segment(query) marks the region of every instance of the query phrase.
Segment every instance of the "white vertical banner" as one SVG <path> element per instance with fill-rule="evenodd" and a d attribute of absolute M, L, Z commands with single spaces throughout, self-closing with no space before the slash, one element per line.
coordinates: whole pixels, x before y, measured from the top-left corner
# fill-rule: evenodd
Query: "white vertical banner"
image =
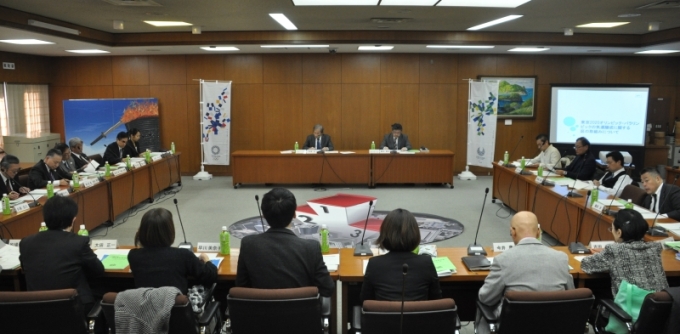
<path fill-rule="evenodd" d="M 229 165 L 230 152 L 231 92 L 231 82 L 211 82 L 201 81 L 203 107 L 201 111 L 202 127 L 203 161 L 204 165 Z"/>
<path fill-rule="evenodd" d="M 496 128 L 497 128 L 497 111 L 498 81 L 486 82 L 477 82 L 470 80 L 469 85 L 468 128 L 467 165 L 473 165 L 491 168 L 494 157 Z"/>

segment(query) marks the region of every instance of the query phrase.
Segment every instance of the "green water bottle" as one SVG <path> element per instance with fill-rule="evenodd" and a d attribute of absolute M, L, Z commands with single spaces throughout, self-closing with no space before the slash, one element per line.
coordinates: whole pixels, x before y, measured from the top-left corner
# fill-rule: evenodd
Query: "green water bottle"
<path fill-rule="evenodd" d="M 503 161 L 504 165 L 508 165 L 509 161 L 509 155 L 508 151 L 505 151 L 503 158 Z"/>
<path fill-rule="evenodd" d="M 220 235 L 220 253 L 223 255 L 230 255 L 230 235 L 228 231 L 226 226 L 223 226 Z"/>
<path fill-rule="evenodd" d="M 376 148 L 375 143 L 376 142 L 372 141 L 370 149 L 373 150 Z"/>
<path fill-rule="evenodd" d="M 46 187 L 47 191 L 47 195 L 48 199 L 53 197 L 54 195 L 54 187 L 53 182 L 49 181 Z"/>
<path fill-rule="evenodd" d="M 175 143 L 173 142 L 171 142 L 171 151 L 174 156 L 175 153 Z"/>
<path fill-rule="evenodd" d="M 7 194 L 3 194 L 3 214 L 6 215 L 10 215 L 11 213 L 10 199 L 9 198 Z"/>
<path fill-rule="evenodd" d="M 634 204 L 633 204 L 631 199 L 628 199 L 626 204 L 624 206 L 625 209 L 634 209 Z"/>
<path fill-rule="evenodd" d="M 79 174 L 76 172 L 75 171 L 72 175 L 73 187 L 74 189 L 79 188 Z"/>
<path fill-rule="evenodd" d="M 151 159 L 151 155 L 149 150 L 148 148 L 145 152 L 145 160 L 147 164 L 150 163 Z"/>
<path fill-rule="evenodd" d="M 598 201 L 599 194 L 599 190 L 596 188 L 597 189 L 593 189 L 591 193 L 591 197 L 590 206 L 592 207 L 593 204 Z"/>
<path fill-rule="evenodd" d="M 525 169 L 526 163 L 524 156 L 522 156 L 521 159 L 520 163 L 520 167 L 523 171 Z"/>
<path fill-rule="evenodd" d="M 537 172 L 537 176 L 539 177 L 543 177 L 543 164 L 541 164 L 543 163 L 539 164 Z"/>
<path fill-rule="evenodd" d="M 111 175 L 111 169 L 110 165 L 107 160 L 105 163 L 105 175 L 103 176 L 107 177 L 110 177 Z"/>
<path fill-rule="evenodd" d="M 46 224 L 45 222 L 41 222 L 41 225 L 39 229 L 39 232 L 43 232 L 48 230 L 47 226 L 46 228 Z"/>
<path fill-rule="evenodd" d="M 128 170 L 131 170 L 131 160 L 130 155 L 127 155 L 126 160 L 126 166 Z"/>
<path fill-rule="evenodd" d="M 324 253 L 328 253 L 330 248 L 329 243 L 329 232 L 326 224 L 322 224 L 320 233 L 321 245 L 321 252 Z"/>
<path fill-rule="evenodd" d="M 85 227 L 84 223 L 83 225 L 82 223 L 79 228 L 79 230 L 77 234 L 80 236 L 89 236 L 89 233 Z"/>
<path fill-rule="evenodd" d="M 299 145 L 297 141 L 296 141 L 294 146 L 294 150 L 298 151 L 297 150 L 299 149 Z"/>

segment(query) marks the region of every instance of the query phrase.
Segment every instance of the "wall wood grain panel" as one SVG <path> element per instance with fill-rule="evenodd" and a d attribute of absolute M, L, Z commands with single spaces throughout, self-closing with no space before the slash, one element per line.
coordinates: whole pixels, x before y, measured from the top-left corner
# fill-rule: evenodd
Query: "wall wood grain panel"
<path fill-rule="evenodd" d="M 419 70 L 420 60 L 418 54 L 385 54 L 381 56 L 380 65 L 381 83 L 385 84 L 386 83 L 419 83 Z"/>
<path fill-rule="evenodd" d="M 467 138 L 468 114 L 467 110 L 468 106 L 469 84 L 466 82 L 457 84 L 457 91 L 456 110 L 460 111 L 454 114 L 455 136 L 454 142 L 455 146 L 454 152 L 456 155 L 454 163 L 454 170 L 459 171 L 464 170 L 467 163 Z M 495 151 L 497 152 L 505 146 L 503 145 L 499 145 L 497 140 Z M 470 171 L 476 171 L 475 167 L 470 167 Z M 487 170 L 479 168 L 478 170 Z"/>
<path fill-rule="evenodd" d="M 391 132 L 391 124 L 396 123 L 400 123 L 403 128 L 403 133 L 408 135 L 410 143 L 415 147 L 419 147 L 420 144 L 418 131 L 419 127 L 418 109 L 419 85 L 415 84 L 383 84 L 381 87 L 381 121 L 380 126 L 385 134 Z"/>
<path fill-rule="evenodd" d="M 15 53 L 4 52 L 0 52 L 0 62 L 10 62 L 15 64 L 15 70 L 0 70 L 0 82 L 35 84 L 49 84 L 52 78 L 53 58 L 47 57 L 27 55 Z"/>
<path fill-rule="evenodd" d="M 498 55 L 496 58 L 496 75 L 503 76 L 530 76 L 535 74 L 535 56 L 529 55 L 524 55 L 520 56 L 516 55 Z"/>
<path fill-rule="evenodd" d="M 496 55 L 459 55 L 458 68 L 458 77 L 456 82 L 461 82 L 462 80 L 475 79 L 480 75 L 496 75 Z"/>
<path fill-rule="evenodd" d="M 276 84 L 283 83 L 302 83 L 302 55 L 298 54 L 273 55 L 269 54 L 267 55 L 263 55 L 263 83 L 272 83 Z"/>
<path fill-rule="evenodd" d="M 607 60 L 607 83 L 612 83 L 619 84 L 640 83 L 642 80 L 642 65 L 639 57 L 609 57 Z"/>
<path fill-rule="evenodd" d="M 230 80 L 237 84 L 254 84 L 263 82 L 263 64 L 262 55 L 225 55 L 225 76 L 226 80 Z"/>
<path fill-rule="evenodd" d="M 535 59 L 535 75 L 537 76 L 538 84 L 567 83 L 571 82 L 571 57 L 567 56 L 553 56 L 547 57 L 537 56 Z M 545 99 L 550 100 L 549 96 L 547 97 L 541 96 L 540 99 Z"/>
<path fill-rule="evenodd" d="M 271 150 L 286 150 L 294 148 L 294 144 L 297 140 L 301 148 L 300 140 L 306 132 L 302 127 L 302 84 L 265 84 L 263 88 L 264 110 L 264 117 L 263 119 L 265 132 L 264 139 L 264 149 Z"/>
<path fill-rule="evenodd" d="M 77 73 L 79 64 L 79 57 L 59 57 L 54 59 L 54 66 L 52 74 L 52 84 L 58 86 L 76 86 L 78 81 Z"/>
<path fill-rule="evenodd" d="M 77 86 L 73 87 L 73 96 L 69 99 L 98 99 L 113 98 L 113 86 L 107 85 L 109 86 Z"/>
<path fill-rule="evenodd" d="M 389 127 L 386 128 L 380 124 L 381 95 L 379 84 L 342 84 L 342 130 L 343 145 L 342 149 L 366 149 L 370 148 L 371 141 L 375 141 L 378 146 L 384 133 L 389 133 Z"/>
<path fill-rule="evenodd" d="M 678 97 L 676 94 L 676 86 L 652 86 L 650 89 L 650 93 L 649 97 L 650 101 L 653 99 L 657 99 L 661 98 L 665 99 L 670 100 L 669 105 L 671 109 L 669 110 L 667 122 L 668 122 L 672 128 L 672 124 L 675 122 L 675 106 L 677 102 Z"/>
<path fill-rule="evenodd" d="M 187 118 L 187 125 L 184 131 L 187 135 L 189 148 L 187 152 L 182 152 L 182 155 L 187 155 L 188 159 L 182 161 L 188 161 L 187 164 L 182 163 L 182 170 L 189 170 L 193 173 L 200 171 L 201 161 L 201 155 L 200 151 L 201 147 L 201 132 L 202 130 L 200 124 L 202 112 L 200 108 L 200 94 L 199 83 L 190 85 L 186 85 L 186 98 L 187 102 L 186 107 L 188 117 Z M 210 171 L 207 165 L 206 170 Z"/>
<path fill-rule="evenodd" d="M 302 56 L 302 83 L 342 83 L 342 56 L 337 54 L 311 54 Z"/>
<path fill-rule="evenodd" d="M 374 54 L 342 54 L 342 83 L 380 83 L 380 55 Z"/>
<path fill-rule="evenodd" d="M 436 83 L 440 84 L 449 83 L 457 84 L 458 56 L 454 54 L 423 54 L 419 56 L 420 60 L 419 70 L 420 76 L 419 81 L 421 84 L 432 83 Z"/>
<path fill-rule="evenodd" d="M 138 98 L 155 97 L 150 94 L 150 87 L 147 85 L 139 86 L 113 86 L 113 98 Z"/>
<path fill-rule="evenodd" d="M 75 85 L 80 86 L 107 86 L 112 85 L 112 57 L 79 57 L 77 61 L 76 69 L 75 73 L 76 77 Z"/>
<path fill-rule="evenodd" d="M 149 70 L 148 57 L 144 56 L 120 56 L 116 57 L 112 57 L 112 67 L 113 85 L 149 85 Z"/>
<path fill-rule="evenodd" d="M 195 113 L 192 113 L 187 110 L 187 93 L 185 85 L 182 84 L 178 85 L 153 85 L 149 87 L 150 92 L 152 96 L 158 98 L 161 142 L 161 148 L 170 148 L 172 141 L 176 146 L 176 150 L 182 152 L 180 164 L 181 172 L 191 172 L 188 153 L 191 148 L 189 144 L 191 141 L 186 130 L 188 122 L 188 118 L 193 116 L 198 119 L 198 108 L 194 109 Z"/>
<path fill-rule="evenodd" d="M 455 150 L 455 145 L 456 131 L 454 122 L 456 113 L 457 85 L 453 84 L 421 84 L 419 91 L 419 109 L 418 113 L 419 121 L 419 131 L 420 145 L 414 147 L 426 146 L 426 148 Z"/>
<path fill-rule="evenodd" d="M 51 86 L 49 88 L 50 121 L 50 132 L 55 133 L 60 133 L 63 140 L 68 140 L 68 138 L 64 138 L 65 130 L 63 108 L 63 101 L 72 98 L 73 94 L 73 87 L 67 86 Z"/>
<path fill-rule="evenodd" d="M 573 56 L 571 63 L 571 83 L 577 84 L 588 83 L 606 83 L 607 73 L 607 62 L 606 58 L 598 57 L 581 57 Z"/>
<path fill-rule="evenodd" d="M 166 85 L 185 84 L 187 79 L 186 58 L 184 55 L 168 55 L 166 56 L 152 56 L 148 57 L 149 69 L 149 83 L 152 85 Z"/>
<path fill-rule="evenodd" d="M 676 77 L 680 77 L 677 72 L 680 71 L 680 58 L 660 57 L 651 57 L 647 58 L 637 58 L 642 64 L 642 78 L 641 82 L 664 86 L 676 86 Z"/>
<path fill-rule="evenodd" d="M 322 124 L 324 128 L 324 133 L 330 135 L 333 143 L 337 150 L 343 148 L 342 127 L 342 119 L 341 115 L 342 109 L 342 88 L 340 84 L 303 84 L 302 89 L 302 127 L 306 134 L 300 138 L 304 141 L 306 135 L 312 134 L 314 124 Z M 301 141 L 299 145 L 304 145 Z"/>
<path fill-rule="evenodd" d="M 186 85 L 198 85 L 199 79 L 208 80 L 227 80 L 224 76 L 224 55 L 186 55 Z"/>
<path fill-rule="evenodd" d="M 260 84 L 234 84 L 232 87 L 232 106 L 231 141 L 231 153 L 240 150 L 257 150 L 264 149 L 264 134 L 265 130 L 263 121 L 264 117 L 263 100 L 263 86 Z"/>

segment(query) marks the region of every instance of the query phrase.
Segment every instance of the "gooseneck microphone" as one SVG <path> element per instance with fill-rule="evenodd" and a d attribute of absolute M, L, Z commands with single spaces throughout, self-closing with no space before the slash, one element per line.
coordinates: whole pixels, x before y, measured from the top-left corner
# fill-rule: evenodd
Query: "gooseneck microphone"
<path fill-rule="evenodd" d="M 178 206 L 178 201 L 175 197 L 174 202 L 182 230 L 184 239 L 184 242 L 180 243 L 178 247 L 179 248 L 183 248 L 191 250 L 193 250 L 193 247 L 191 243 L 186 241 L 186 236 L 181 217 L 180 212 Z"/>
<path fill-rule="evenodd" d="M 263 220 L 264 220 L 262 214 L 259 201 L 259 196 L 257 195 L 255 195 L 255 199 L 257 204 L 258 211 L 260 216 L 260 220 L 262 228 L 262 233 L 266 232 L 265 226 Z"/>
<path fill-rule="evenodd" d="M 30 191 L 26 194 L 28 195 L 33 199 L 33 203 L 31 203 L 30 202 L 29 207 L 35 207 L 40 206 L 40 204 L 33 195 L 33 194 L 30 193 Z"/>
<path fill-rule="evenodd" d="M 601 212 L 599 213 L 598 217 L 593 225 L 593 228 L 591 229 L 591 233 L 589 237 L 588 243 L 590 244 L 591 241 L 594 234 L 594 229 L 598 227 L 597 226 L 601 218 L 605 213 L 614 215 L 614 214 L 619 211 L 615 211 L 613 214 L 611 209 L 611 207 L 616 199 L 617 194 L 619 194 L 619 191 L 624 182 L 621 182 L 616 190 L 616 191 L 612 196 L 612 198 L 608 206 L 606 206 L 610 209 L 603 208 Z M 594 189 L 598 191 L 598 188 Z M 598 231 L 598 236 L 599 234 L 599 229 Z"/>
<path fill-rule="evenodd" d="M 487 255 L 487 253 L 482 246 L 477 244 L 477 239 L 480 226 L 485 205 L 489 190 L 488 186 L 485 190 L 485 194 L 480 216 L 476 233 L 474 243 L 469 245 L 467 251 L 469 256 L 476 255 Z"/>
<path fill-rule="evenodd" d="M 661 208 L 665 203 L 670 196 L 666 196 L 663 201 L 659 204 L 658 209 L 651 226 L 654 227 L 656 223 L 656 221 L 658 217 L 661 212 Z M 674 181 L 671 185 L 675 185 L 677 181 L 680 177 L 680 174 L 676 174 Z M 658 226 L 657 229 L 661 229 L 663 227 Z"/>
<path fill-rule="evenodd" d="M 583 222 L 589 199 L 593 191 L 589 190 L 585 201 L 583 210 L 580 221 L 580 224 L 577 222 L 575 241 L 569 244 L 569 249 L 572 254 L 588 254 L 592 252 L 587 248 L 580 242 L 578 240 L 579 235 L 581 226 Z M 594 191 L 598 191 L 596 188 Z"/>
<path fill-rule="evenodd" d="M 524 136 L 522 135 L 514 148 L 509 156 L 510 157 L 512 157 L 514 154 L 519 145 L 523 139 Z M 516 167 L 508 161 L 508 164 L 503 167 L 514 167 L 512 168 Z"/>
<path fill-rule="evenodd" d="M 578 177 L 579 177 L 581 171 L 585 165 L 585 158 L 583 157 L 584 160 L 579 168 L 579 169 L 576 174 L 573 186 L 572 185 L 572 190 L 567 193 L 567 196 L 570 197 L 575 198 L 582 197 L 584 196 L 575 191 L 575 186 L 578 181 Z M 565 175 L 566 177 L 566 172 Z"/>
<path fill-rule="evenodd" d="M 537 196 L 537 194 L 539 187 L 544 186 L 545 186 L 548 176 L 552 173 L 551 171 L 547 171 L 548 173 L 543 179 L 536 188 L 534 194 L 534 198 L 531 209 L 531 212 L 535 213 L 535 210 L 534 212 Z"/>
<path fill-rule="evenodd" d="M 402 334 L 403 332 L 403 319 L 404 311 L 405 291 L 405 279 L 408 273 L 409 265 L 405 263 L 402 266 L 402 270 L 403 274 L 402 279 L 402 291 L 400 319 L 400 329 L 399 333 Z"/>
<path fill-rule="evenodd" d="M 362 237 L 360 245 L 357 245 L 354 250 L 354 256 L 373 256 L 373 254 L 370 248 L 369 244 L 364 245 L 364 239 L 368 221 L 371 212 L 371 208 L 373 204 L 373 200 L 369 201 L 369 206 Z"/>

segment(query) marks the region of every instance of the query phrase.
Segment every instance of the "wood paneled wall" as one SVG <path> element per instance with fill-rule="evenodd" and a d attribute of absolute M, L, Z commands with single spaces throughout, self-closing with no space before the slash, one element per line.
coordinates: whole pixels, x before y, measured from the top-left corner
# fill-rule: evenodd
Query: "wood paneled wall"
<path fill-rule="evenodd" d="M 605 57 L 517 55 L 395 54 L 242 54 L 237 55 L 204 55 L 47 58 L 41 68 L 49 67 L 51 122 L 53 132 L 63 132 L 62 100 L 77 98 L 112 98 L 157 97 L 160 103 L 162 144 L 167 147 L 172 140 L 182 152 L 182 173 L 192 174 L 200 170 L 199 91 L 197 79 L 233 81 L 231 150 L 252 149 L 291 150 L 295 141 L 302 143 L 314 124 L 321 123 L 339 150 L 367 149 L 372 141 L 378 143 L 394 122 L 401 122 L 414 147 L 450 149 L 456 153 L 455 171 L 465 168 L 468 84 L 464 79 L 487 75 L 537 76 L 536 102 L 537 117 L 530 120 L 514 120 L 511 125 L 498 124 L 495 161 L 501 158 L 503 151 L 512 149 L 521 135 L 526 136 L 515 155 L 532 156 L 536 154 L 535 135 L 549 130 L 550 83 L 652 83 L 651 98 L 669 98 L 674 109 L 669 118 L 680 116 L 680 57 Z M 217 175 L 231 175 L 230 167 L 206 166 L 207 170 Z M 30 77 L 43 81 L 36 72 Z"/>

